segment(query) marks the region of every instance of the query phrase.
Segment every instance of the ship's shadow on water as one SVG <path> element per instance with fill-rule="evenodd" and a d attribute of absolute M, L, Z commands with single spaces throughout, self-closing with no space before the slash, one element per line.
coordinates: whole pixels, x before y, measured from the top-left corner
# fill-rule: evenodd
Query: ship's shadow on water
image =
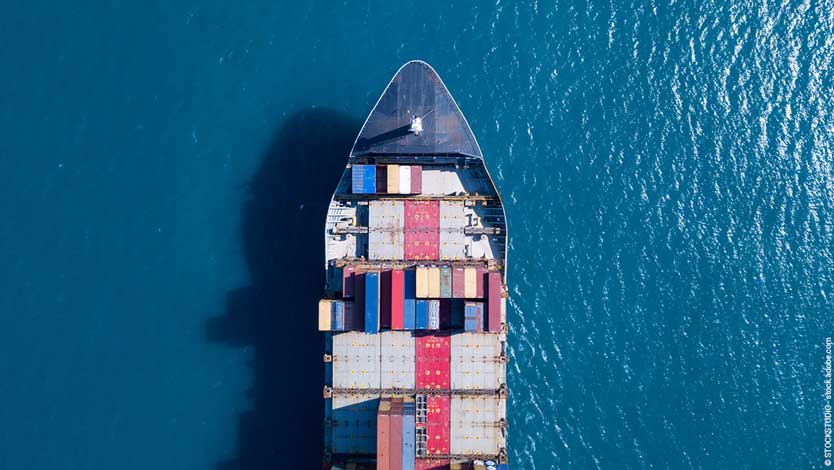
<path fill-rule="evenodd" d="M 249 197 L 244 206 L 241 231 L 242 245 L 252 284 L 228 293 L 226 313 L 208 322 L 207 333 L 210 340 L 231 346 L 253 348 L 253 383 L 251 389 L 252 408 L 240 417 L 238 450 L 236 458 L 218 463 L 218 470 L 283 468 L 302 469 L 320 468 L 323 442 L 323 363 L 323 338 L 317 331 L 316 306 L 323 287 L 323 228 L 328 203 L 346 163 L 349 151 L 361 123 L 335 111 L 314 108 L 294 114 L 283 123 L 265 154 L 262 163 L 248 185 Z"/>

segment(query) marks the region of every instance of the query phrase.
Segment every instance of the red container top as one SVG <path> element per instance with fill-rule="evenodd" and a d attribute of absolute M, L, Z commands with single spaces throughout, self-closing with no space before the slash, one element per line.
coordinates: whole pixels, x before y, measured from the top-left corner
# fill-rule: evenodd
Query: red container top
<path fill-rule="evenodd" d="M 501 305 L 501 277 L 499 272 L 495 271 L 491 271 L 488 275 L 488 284 L 487 293 L 488 297 L 487 314 L 487 329 L 491 332 L 498 332 L 501 328 L 501 315 L 500 311 Z"/>
<path fill-rule="evenodd" d="M 465 286 L 464 267 L 456 267 L 452 269 L 452 294 L 453 298 L 465 298 Z"/>
<path fill-rule="evenodd" d="M 343 268 L 343 297 L 346 298 L 352 297 L 354 294 L 354 277 L 355 267 L 352 265 L 348 265 Z"/>
<path fill-rule="evenodd" d="M 415 380 L 417 389 L 450 389 L 450 378 L 451 344 L 449 335 L 435 334 L 423 334 L 416 337 L 415 352 Z"/>
<path fill-rule="evenodd" d="M 450 460 L 438 459 L 423 459 L 419 458 L 415 460 L 415 470 L 450 470 Z"/>
<path fill-rule="evenodd" d="M 377 470 L 390 470 L 389 463 L 390 452 L 389 451 L 389 443 L 390 439 L 389 435 L 390 427 L 390 402 L 384 400 L 380 402 L 377 417 Z"/>
<path fill-rule="evenodd" d="M 391 327 L 392 282 L 392 274 L 390 270 L 380 272 L 380 287 L 379 294 L 380 308 L 379 312 L 380 318 L 380 329 L 390 329 Z"/>
<path fill-rule="evenodd" d="M 421 201 L 405 200 L 404 242 L 405 259 L 410 260 L 434 260 L 439 258 L 439 200 Z"/>
<path fill-rule="evenodd" d="M 405 200 L 405 219 L 404 223 L 406 231 L 411 230 L 420 230 L 439 229 L 439 200 Z"/>
<path fill-rule="evenodd" d="M 427 421 L 426 425 L 427 437 L 427 451 L 429 455 L 448 455 L 450 446 L 450 396 L 427 396 Z"/>
<path fill-rule="evenodd" d="M 394 399 L 392 403 L 389 425 L 389 470 L 402 470 L 402 449 L 403 445 L 402 426 L 402 420 L 403 404 L 402 399 Z"/>
<path fill-rule="evenodd" d="M 411 193 L 416 194 L 422 193 L 422 167 L 418 165 L 411 165 L 411 177 L 410 181 L 411 187 Z"/>
<path fill-rule="evenodd" d="M 439 231 L 430 232 L 416 231 L 406 231 L 404 234 L 404 256 L 406 260 L 435 260 L 439 259 Z"/>
<path fill-rule="evenodd" d="M 404 329 L 404 270 L 393 270 L 391 273 L 391 288 L 390 299 L 391 321 L 391 328 L 395 330 L 400 330 Z"/>

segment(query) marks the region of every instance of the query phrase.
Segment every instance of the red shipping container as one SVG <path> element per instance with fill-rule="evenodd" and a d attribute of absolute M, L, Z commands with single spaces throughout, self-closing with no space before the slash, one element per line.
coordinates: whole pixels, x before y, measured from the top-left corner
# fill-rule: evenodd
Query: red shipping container
<path fill-rule="evenodd" d="M 403 444 L 402 427 L 402 422 L 403 404 L 402 399 L 394 399 L 392 402 L 391 414 L 389 420 L 389 470 L 402 470 L 402 448 Z"/>
<path fill-rule="evenodd" d="M 404 241 L 404 253 L 406 260 L 434 260 L 439 258 L 439 201 L 435 200 L 429 201 L 419 201 L 405 200 Z"/>
<path fill-rule="evenodd" d="M 450 460 L 438 459 L 421 459 L 419 458 L 415 460 L 415 470 L 450 470 Z"/>
<path fill-rule="evenodd" d="M 387 399 L 382 399 L 379 405 L 377 417 L 377 434 L 376 438 L 377 448 L 377 470 L 390 470 L 389 463 L 389 444 L 390 440 L 389 436 L 390 426 L 390 412 L 391 402 Z"/>
<path fill-rule="evenodd" d="M 391 273 L 390 307 L 391 313 L 391 329 L 396 330 L 400 330 L 404 329 L 404 270 L 393 270 Z"/>
<path fill-rule="evenodd" d="M 422 167 L 418 165 L 411 165 L 411 178 L 410 182 L 411 186 L 411 193 L 416 194 L 422 193 Z"/>
<path fill-rule="evenodd" d="M 427 396 L 427 421 L 426 425 L 427 439 L 427 451 L 428 455 L 448 455 L 450 447 L 450 396 Z"/>
<path fill-rule="evenodd" d="M 417 389 L 440 389 L 445 390 L 450 389 L 450 378 L 451 344 L 449 335 L 437 334 L 424 334 L 416 337 L 415 352 L 415 380 Z"/>
<path fill-rule="evenodd" d="M 452 269 L 452 298 L 465 298 L 465 286 L 464 267 L 456 267 Z"/>
<path fill-rule="evenodd" d="M 487 294 L 488 298 L 487 309 L 487 328 L 489 332 L 499 332 L 501 328 L 501 315 L 500 311 L 501 305 L 501 276 L 499 272 L 495 271 L 491 271 L 488 275 L 488 281 Z"/>
<path fill-rule="evenodd" d="M 380 317 L 380 329 L 391 329 L 392 284 L 392 272 L 388 270 L 380 272 L 380 288 L 379 292 L 380 298 L 380 309 L 379 313 Z"/>
<path fill-rule="evenodd" d="M 354 277 L 355 267 L 352 265 L 348 265 L 343 268 L 343 297 L 346 298 L 352 297 L 354 294 Z"/>
<path fill-rule="evenodd" d="M 479 299 L 485 297 L 485 286 L 488 282 L 487 277 L 487 268 L 478 267 L 476 273 L 477 271 L 476 280 L 476 295 Z"/>
<path fill-rule="evenodd" d="M 364 330 L 365 320 L 364 322 L 365 302 L 365 275 L 364 270 L 360 273 L 358 268 L 354 275 L 354 324 L 353 326 L 355 330 Z"/>

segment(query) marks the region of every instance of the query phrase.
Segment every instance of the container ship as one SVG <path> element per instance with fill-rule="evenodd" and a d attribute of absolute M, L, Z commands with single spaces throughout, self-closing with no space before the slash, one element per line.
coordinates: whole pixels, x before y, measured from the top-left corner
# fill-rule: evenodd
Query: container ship
<path fill-rule="evenodd" d="M 325 336 L 324 438 L 323 469 L 427 470 L 432 469 L 507 470 L 506 375 L 507 356 L 506 287 L 507 232 L 505 210 L 474 135 L 456 103 L 434 69 L 420 60 L 403 65 L 391 80 L 362 127 L 329 206 L 325 228 L 325 290 L 318 306 L 318 326 Z"/>

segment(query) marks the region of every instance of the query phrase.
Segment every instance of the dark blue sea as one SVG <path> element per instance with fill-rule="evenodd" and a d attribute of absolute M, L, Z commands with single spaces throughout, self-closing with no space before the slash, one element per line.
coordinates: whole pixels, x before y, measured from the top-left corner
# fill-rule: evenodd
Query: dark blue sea
<path fill-rule="evenodd" d="M 359 127 L 393 73 L 408 59 L 423 58 L 437 69 L 469 120 L 507 205 L 511 239 L 509 270 L 511 343 L 510 455 L 516 469 L 824 469 L 824 338 L 834 336 L 834 9 L 828 1 L 616 1 L 494 2 L 76 1 L 10 0 L 3 4 L 0 31 L 0 470 L 316 469 L 320 462 L 322 405 L 321 337 L 315 332 L 314 305 L 322 284 L 324 210 Z"/>

